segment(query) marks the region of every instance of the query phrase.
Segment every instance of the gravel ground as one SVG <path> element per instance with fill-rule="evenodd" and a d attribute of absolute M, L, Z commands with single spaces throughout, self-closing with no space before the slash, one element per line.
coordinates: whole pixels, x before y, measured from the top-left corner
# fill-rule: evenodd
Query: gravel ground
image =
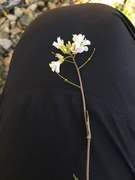
<path fill-rule="evenodd" d="M 59 7 L 63 6 L 67 6 L 72 4 L 85 3 L 89 2 L 89 0 L 48 0 L 50 1 L 44 0 L 0 0 L 0 94 L 2 93 L 5 83 L 9 68 L 10 61 L 15 48 L 22 34 L 25 30 L 28 25 L 43 12 L 49 10 Z"/>
<path fill-rule="evenodd" d="M 86 3 L 91 1 L 89 0 L 40 0 L 0 0 L 0 94 L 2 93 L 3 89 L 5 83 L 9 68 L 10 61 L 15 48 L 22 34 L 25 30 L 28 25 L 43 12 L 46 11 L 53 9 L 58 7 L 71 5 L 73 4 Z"/>

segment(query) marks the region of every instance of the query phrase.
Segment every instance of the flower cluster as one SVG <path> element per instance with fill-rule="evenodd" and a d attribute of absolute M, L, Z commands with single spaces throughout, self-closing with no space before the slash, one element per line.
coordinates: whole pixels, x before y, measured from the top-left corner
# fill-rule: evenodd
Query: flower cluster
<path fill-rule="evenodd" d="M 73 34 L 72 41 L 73 39 L 73 42 L 67 41 L 69 42 L 65 44 L 63 38 L 62 40 L 59 36 L 57 39 L 57 42 L 54 41 L 52 45 L 58 49 L 62 51 L 62 53 L 69 55 L 75 55 L 79 53 L 83 53 L 84 51 L 88 51 L 88 49 L 87 45 L 89 45 L 92 43 L 84 37 L 86 36 L 81 34 L 76 35 L 78 34 Z M 56 52 L 55 57 L 59 59 L 56 61 L 52 61 L 49 65 L 51 68 L 53 72 L 60 73 L 60 66 L 64 61 L 64 56 L 59 53 L 57 53 Z"/>

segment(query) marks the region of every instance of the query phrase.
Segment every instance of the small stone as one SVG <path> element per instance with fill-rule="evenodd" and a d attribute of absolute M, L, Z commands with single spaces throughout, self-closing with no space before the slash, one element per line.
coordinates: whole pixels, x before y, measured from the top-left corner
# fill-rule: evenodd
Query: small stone
<path fill-rule="evenodd" d="M 0 33 L 0 38 L 3 38 L 1 39 L 5 38 L 9 38 L 9 33 L 10 32 L 2 31 Z"/>
<path fill-rule="evenodd" d="M 43 11 L 47 11 L 48 9 L 49 8 L 45 7 L 44 6 Z"/>
<path fill-rule="evenodd" d="M 4 38 L 8 37 L 8 34 L 10 30 L 9 27 L 9 21 L 7 20 L 6 20 L 2 21 L 2 23 L 0 25 L 0 38 Z"/>
<path fill-rule="evenodd" d="M 38 4 L 38 6 L 45 6 L 45 2 L 44 1 L 40 1 L 36 4 Z"/>
<path fill-rule="evenodd" d="M 41 14 L 43 13 L 41 12 L 39 12 L 35 14 L 35 18 L 36 18 Z"/>
<path fill-rule="evenodd" d="M 13 27 L 14 29 L 16 25 L 16 21 L 11 21 L 10 24 L 11 30 Z"/>
<path fill-rule="evenodd" d="M 6 21 L 6 17 L 0 17 L 0 25 L 1 25 Z"/>
<path fill-rule="evenodd" d="M 21 24 L 27 26 L 33 21 L 34 17 L 30 14 L 27 14 L 23 15 L 20 19 Z"/>
<path fill-rule="evenodd" d="M 51 2 L 48 2 L 48 7 L 49 9 L 53 9 L 56 8 L 56 4 Z"/>
<path fill-rule="evenodd" d="M 64 3 L 60 6 L 62 7 L 69 6 L 69 4 L 68 3 Z"/>
<path fill-rule="evenodd" d="M 41 1 L 40 0 L 37 4 L 38 7 L 37 8 L 39 12 L 42 12 L 44 7 L 45 7 L 45 2 Z"/>
<path fill-rule="evenodd" d="M 21 8 L 15 7 L 14 9 L 14 13 L 17 17 L 21 17 L 23 14 L 23 10 L 22 12 Z"/>
<path fill-rule="evenodd" d="M 21 33 L 21 29 L 17 27 L 16 27 L 12 29 L 11 28 L 10 32 L 12 36 L 16 36 L 14 35 Z"/>
<path fill-rule="evenodd" d="M 8 2 L 8 5 L 5 7 L 8 8 L 13 7 L 19 5 L 17 4 L 21 3 L 21 0 L 11 0 L 6 2 Z"/>
<path fill-rule="evenodd" d="M 0 46 L 6 50 L 8 50 L 12 45 L 12 41 L 8 39 L 4 38 L 2 39 L 0 39 Z"/>
<path fill-rule="evenodd" d="M 33 11 L 35 11 L 36 10 L 38 5 L 36 3 L 31 5 L 27 8 Z"/>
<path fill-rule="evenodd" d="M 5 34 L 6 33 L 9 33 L 10 31 L 9 26 L 6 26 L 4 29 Z"/>
<path fill-rule="evenodd" d="M 2 32 L 3 31 L 7 31 L 7 28 L 9 28 L 10 21 L 8 19 L 4 21 L 5 22 L 1 24 L 0 27 L 0 31 Z"/>
<path fill-rule="evenodd" d="M 26 5 L 27 4 L 31 4 L 39 1 L 37 0 L 25 0 Z"/>
<path fill-rule="evenodd" d="M 10 14 L 6 16 L 8 17 L 7 18 L 11 21 L 16 21 L 17 20 L 17 16 Z"/>

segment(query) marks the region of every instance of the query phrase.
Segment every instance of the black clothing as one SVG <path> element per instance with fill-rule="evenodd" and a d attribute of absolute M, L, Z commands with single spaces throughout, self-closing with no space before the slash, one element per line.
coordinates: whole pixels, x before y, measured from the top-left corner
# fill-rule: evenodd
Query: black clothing
<path fill-rule="evenodd" d="M 81 71 L 85 92 L 87 107 L 90 113 L 92 132 L 90 169 L 90 180 L 135 180 L 135 30 L 128 18 L 117 10 L 110 6 L 97 3 L 86 4 L 74 5 L 55 9 L 45 12 L 33 21 L 22 36 L 16 48 L 12 58 L 6 83 L 1 99 L 0 120 L 0 180 L 71 180 L 74 172 L 79 178 L 79 180 L 84 180 L 85 169 L 86 149 L 85 128 L 80 90 L 64 82 L 56 73 L 52 72 L 48 64 L 55 58 L 51 51 L 59 52 L 52 44 L 59 36 L 66 42 L 72 38 L 72 34 L 83 33 L 87 39 L 91 41 L 88 52 L 77 55 L 77 63 L 82 65 L 82 61 L 89 57 L 95 46 L 96 50 L 91 62 L 84 67 Z M 61 73 L 70 79 L 74 82 L 78 83 L 78 78 L 74 66 L 64 62 L 61 66 Z"/>

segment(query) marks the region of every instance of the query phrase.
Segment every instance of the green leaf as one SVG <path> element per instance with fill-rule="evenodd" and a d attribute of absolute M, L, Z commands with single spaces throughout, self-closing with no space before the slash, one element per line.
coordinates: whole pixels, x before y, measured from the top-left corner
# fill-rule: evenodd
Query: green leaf
<path fill-rule="evenodd" d="M 73 176 L 74 180 L 79 180 L 74 173 Z"/>

